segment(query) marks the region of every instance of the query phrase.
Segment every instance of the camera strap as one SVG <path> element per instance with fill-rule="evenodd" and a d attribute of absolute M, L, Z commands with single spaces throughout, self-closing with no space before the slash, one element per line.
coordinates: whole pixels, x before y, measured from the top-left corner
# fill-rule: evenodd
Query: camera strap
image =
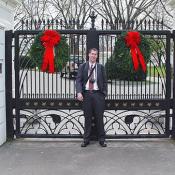
<path fill-rule="evenodd" d="M 96 63 L 95 65 L 92 69 L 87 79 L 86 78 L 85 85 L 91 76 L 93 72 L 96 67 Z"/>

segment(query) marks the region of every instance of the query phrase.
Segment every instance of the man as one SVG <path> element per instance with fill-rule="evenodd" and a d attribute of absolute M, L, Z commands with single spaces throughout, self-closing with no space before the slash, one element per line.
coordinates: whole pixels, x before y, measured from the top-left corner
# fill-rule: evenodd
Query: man
<path fill-rule="evenodd" d="M 98 133 L 99 143 L 102 147 L 106 147 L 107 146 L 105 142 L 105 133 L 104 129 L 103 116 L 105 105 L 105 98 L 107 94 L 107 82 L 106 73 L 103 65 L 97 63 L 98 51 L 96 48 L 91 48 L 93 49 L 90 49 L 88 54 L 89 58 L 89 61 L 81 65 L 80 65 L 76 79 L 76 86 L 77 98 L 78 100 L 83 102 L 83 108 L 85 119 L 85 124 L 84 139 L 82 145 L 81 143 L 81 147 L 86 147 L 90 142 L 90 137 L 92 120 L 92 116 L 94 116 L 96 120 L 97 127 Z"/>

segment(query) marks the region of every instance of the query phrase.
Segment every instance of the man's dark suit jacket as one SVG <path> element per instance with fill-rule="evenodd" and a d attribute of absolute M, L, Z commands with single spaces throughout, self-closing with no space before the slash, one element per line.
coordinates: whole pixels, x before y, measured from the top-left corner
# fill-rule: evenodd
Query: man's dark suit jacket
<path fill-rule="evenodd" d="M 82 64 L 79 66 L 78 73 L 76 79 L 76 93 L 83 93 L 85 89 L 85 83 L 87 83 L 88 75 L 89 66 L 89 62 L 85 62 L 87 63 Z M 103 65 L 98 63 L 96 64 L 97 68 L 97 84 L 100 91 L 100 92 L 104 94 L 105 97 L 107 94 L 107 82 L 106 73 Z"/>

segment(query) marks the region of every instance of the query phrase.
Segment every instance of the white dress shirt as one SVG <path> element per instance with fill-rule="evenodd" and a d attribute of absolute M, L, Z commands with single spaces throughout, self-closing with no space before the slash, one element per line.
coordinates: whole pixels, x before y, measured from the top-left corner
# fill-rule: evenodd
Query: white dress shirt
<path fill-rule="evenodd" d="M 93 69 L 96 64 L 95 70 L 94 68 L 93 72 L 94 74 L 93 73 L 94 77 L 93 77 L 95 81 L 94 84 L 94 86 L 93 90 L 99 90 L 97 83 L 97 67 L 96 63 L 93 63 L 93 64 L 89 62 L 89 66 L 88 75 L 89 77 L 91 65 L 92 67 Z M 86 90 L 89 90 L 89 78 L 88 80 L 85 87 Z M 92 66 L 92 65 L 93 65 L 94 66 Z"/>

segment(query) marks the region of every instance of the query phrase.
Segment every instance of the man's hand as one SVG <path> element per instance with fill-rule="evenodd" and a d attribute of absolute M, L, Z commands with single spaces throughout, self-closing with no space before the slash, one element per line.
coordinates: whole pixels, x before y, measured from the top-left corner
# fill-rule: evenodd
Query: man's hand
<path fill-rule="evenodd" d="M 77 93 L 77 98 L 79 101 L 83 101 L 83 97 L 82 93 Z"/>

